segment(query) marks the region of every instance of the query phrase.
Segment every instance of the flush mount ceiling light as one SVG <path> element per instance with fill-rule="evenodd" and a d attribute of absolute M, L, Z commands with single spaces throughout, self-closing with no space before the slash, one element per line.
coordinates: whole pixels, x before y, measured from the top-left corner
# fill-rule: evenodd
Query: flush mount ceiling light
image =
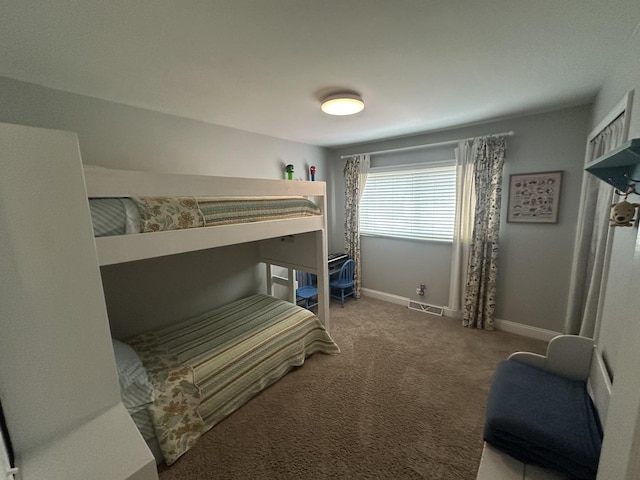
<path fill-rule="evenodd" d="M 354 93 L 338 93 L 327 96 L 323 100 L 321 106 L 322 111 L 330 115 L 337 115 L 341 116 L 346 115 L 351 115 L 362 111 L 364 107 L 364 101 L 360 96 Z"/>

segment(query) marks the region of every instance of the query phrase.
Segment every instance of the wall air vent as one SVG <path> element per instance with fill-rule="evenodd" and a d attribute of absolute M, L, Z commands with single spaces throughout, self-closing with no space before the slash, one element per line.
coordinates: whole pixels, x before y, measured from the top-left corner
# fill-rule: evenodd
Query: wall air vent
<path fill-rule="evenodd" d="M 408 304 L 408 308 L 414 310 L 420 311 L 426 313 L 439 316 L 443 316 L 444 307 L 440 306 L 437 306 L 415 301 L 409 300 Z"/>

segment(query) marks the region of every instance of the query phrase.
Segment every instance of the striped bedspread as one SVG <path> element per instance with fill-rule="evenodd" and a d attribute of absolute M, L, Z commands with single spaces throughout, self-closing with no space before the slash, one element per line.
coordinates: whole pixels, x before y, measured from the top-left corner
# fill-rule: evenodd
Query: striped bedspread
<path fill-rule="evenodd" d="M 171 464 L 192 446 L 201 435 L 245 403 L 253 396 L 286 374 L 292 367 L 302 365 L 306 357 L 316 352 L 336 355 L 340 351 L 314 313 L 270 296 L 258 294 L 240 300 L 167 328 L 137 336 L 127 341 L 139 354 L 154 386 L 155 401 L 150 410 L 156 432 L 166 463 Z"/>
<path fill-rule="evenodd" d="M 268 220 L 319 215 L 321 211 L 315 204 L 304 197 L 241 197 L 219 198 L 203 198 L 197 197 L 198 205 L 204 216 L 205 225 L 209 226 L 236 223 L 243 223 Z"/>
<path fill-rule="evenodd" d="M 120 198 L 93 198 L 89 199 L 95 237 L 161 231 L 282 219 L 320 215 L 320 208 L 304 196 L 279 197 L 275 196 L 261 197 L 142 197 Z"/>

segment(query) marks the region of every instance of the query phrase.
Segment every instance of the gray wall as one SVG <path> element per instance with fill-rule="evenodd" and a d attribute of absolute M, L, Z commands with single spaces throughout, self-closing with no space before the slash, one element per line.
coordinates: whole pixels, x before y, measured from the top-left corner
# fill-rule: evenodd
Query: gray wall
<path fill-rule="evenodd" d="M 83 163 L 115 168 L 164 172 L 259 178 L 284 178 L 284 165 L 291 163 L 295 166 L 295 178 L 306 179 L 307 166 L 313 165 L 317 167 L 316 179 L 325 180 L 325 150 L 321 148 L 174 116 L 47 88 L 0 77 L 0 121 L 10 123 L 78 132 Z"/>
<path fill-rule="evenodd" d="M 262 269 L 255 268 L 258 256 L 257 244 L 248 243 L 241 245 L 214 249 L 108 266 L 101 268 L 104 290 L 113 338 L 123 339 L 161 325 L 169 324 L 188 315 L 200 313 L 213 306 L 220 305 L 263 290 L 264 274 Z M 174 272 L 184 272 L 177 276 Z"/>
<path fill-rule="evenodd" d="M 284 178 L 284 165 L 290 163 L 295 166 L 296 178 L 305 179 L 310 165 L 317 166 L 317 180 L 326 180 L 326 151 L 321 148 L 160 113 L 43 87 L 0 77 L 0 122 L 72 131 L 78 133 L 83 163 L 123 169 L 260 178 Z M 195 314 L 264 288 L 263 268 L 256 267 L 257 249 L 246 244 L 213 251 L 195 252 L 166 259 L 135 262 L 101 269 L 112 329 L 115 337 L 122 338 L 145 327 L 166 324 L 178 317 Z"/>
<path fill-rule="evenodd" d="M 562 331 L 564 321 L 585 147 L 592 107 L 588 105 L 417 136 L 355 146 L 336 150 L 331 164 L 330 183 L 333 188 L 330 248 L 337 251 L 343 249 L 344 223 L 344 189 L 343 170 L 345 161 L 340 159 L 341 155 L 439 142 L 514 130 L 515 135 L 508 138 L 504 180 L 496 318 L 554 331 Z M 362 239 L 363 287 L 416 299 L 415 288 L 418 283 L 427 283 L 426 303 L 448 305 L 451 245 L 372 238 Z M 560 170 L 564 172 L 558 224 L 514 224 L 505 222 L 509 174 Z M 420 150 L 427 160 L 448 159 L 453 157 L 453 146 L 446 148 Z M 406 155 L 399 153 L 395 160 L 399 163 L 408 163 Z M 411 158 L 415 161 L 416 152 L 411 152 Z"/>

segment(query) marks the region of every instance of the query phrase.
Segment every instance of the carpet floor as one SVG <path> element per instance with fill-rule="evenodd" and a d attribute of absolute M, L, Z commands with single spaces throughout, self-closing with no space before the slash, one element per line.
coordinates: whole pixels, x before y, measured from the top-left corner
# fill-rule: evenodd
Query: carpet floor
<path fill-rule="evenodd" d="M 304 364 L 258 395 L 202 437 L 197 444 L 172 466 L 159 468 L 160 480 L 185 479 L 447 479 L 474 480 L 481 455 L 485 404 L 492 375 L 497 363 L 514 351 L 523 350 L 545 353 L 546 343 L 498 331 L 487 332 L 463 328 L 458 320 L 434 316 L 370 298 L 346 302 L 345 308 L 331 301 L 331 335 L 342 350 L 338 356 L 312 355 Z"/>

